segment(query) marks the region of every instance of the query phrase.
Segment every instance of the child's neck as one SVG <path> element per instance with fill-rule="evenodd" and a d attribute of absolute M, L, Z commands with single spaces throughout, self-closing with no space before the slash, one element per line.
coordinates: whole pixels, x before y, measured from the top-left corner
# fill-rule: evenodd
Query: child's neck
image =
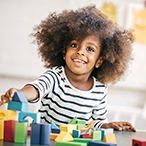
<path fill-rule="evenodd" d="M 84 75 L 86 76 L 82 75 L 77 75 L 73 73 L 72 73 L 65 69 L 65 73 L 68 79 L 72 86 L 80 90 L 84 91 L 88 91 L 92 89 L 94 82 L 92 77 L 88 76 Z"/>

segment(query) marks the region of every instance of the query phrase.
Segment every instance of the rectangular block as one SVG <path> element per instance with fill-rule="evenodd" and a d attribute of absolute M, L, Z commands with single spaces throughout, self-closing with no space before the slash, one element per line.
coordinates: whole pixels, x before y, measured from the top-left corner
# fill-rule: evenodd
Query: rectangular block
<path fill-rule="evenodd" d="M 81 138 L 74 138 L 73 142 L 77 142 L 84 143 L 88 144 L 90 141 L 93 141 L 93 139 L 89 139 Z"/>
<path fill-rule="evenodd" d="M 3 139 L 4 137 L 4 120 L 2 119 L 0 119 L 0 139 Z"/>
<path fill-rule="evenodd" d="M 3 109 L 0 109 L 0 119 L 3 119 L 3 121 L 5 117 L 7 120 L 16 120 L 16 111 Z"/>
<path fill-rule="evenodd" d="M 73 138 L 80 138 L 80 135 L 81 131 L 79 130 L 73 130 L 72 135 Z"/>
<path fill-rule="evenodd" d="M 4 141 L 7 141 L 14 142 L 15 134 L 15 123 L 18 121 L 14 121 L 8 120 L 9 121 L 4 121 Z"/>
<path fill-rule="evenodd" d="M 103 139 L 106 133 L 107 134 L 113 134 L 113 129 L 111 128 L 107 128 L 109 129 L 100 129 L 100 130 L 102 134 L 101 140 L 102 139 L 103 141 Z"/>
<path fill-rule="evenodd" d="M 85 128 L 85 124 L 77 124 L 77 130 L 80 130 L 81 128 Z"/>
<path fill-rule="evenodd" d="M 58 141 L 60 142 L 56 142 L 55 146 L 87 146 L 87 144 L 85 143 L 72 142 L 68 142 Z"/>
<path fill-rule="evenodd" d="M 97 141 L 101 141 L 101 131 L 93 131 L 92 133 L 93 139 Z"/>
<path fill-rule="evenodd" d="M 38 123 L 32 123 L 31 126 L 31 144 L 40 144 L 40 139 L 41 135 L 40 130 L 41 132 L 41 125 Z"/>
<path fill-rule="evenodd" d="M 138 139 L 132 139 L 132 146 L 146 146 L 146 140 Z"/>
<path fill-rule="evenodd" d="M 90 141 L 88 145 L 89 146 L 117 146 L 117 144 L 113 144 L 104 142 L 94 141 Z"/>
<path fill-rule="evenodd" d="M 8 105 L 7 109 L 11 110 L 24 112 L 28 112 L 29 105 L 28 102 L 24 102 L 12 101 L 8 101 Z"/>
<path fill-rule="evenodd" d="M 40 135 L 41 137 L 40 144 L 45 145 L 49 145 L 50 143 L 50 138 L 51 128 L 50 124 L 46 123 L 45 124 L 41 123 L 41 128 Z"/>
<path fill-rule="evenodd" d="M 19 123 L 21 122 L 16 122 L 15 125 L 15 143 L 26 143 L 27 139 L 27 124 L 28 123 L 24 122 Z"/>

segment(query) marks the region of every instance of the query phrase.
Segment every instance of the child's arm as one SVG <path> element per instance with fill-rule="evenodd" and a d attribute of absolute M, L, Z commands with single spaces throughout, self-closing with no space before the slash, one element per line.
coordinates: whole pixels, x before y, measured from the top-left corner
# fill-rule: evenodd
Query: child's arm
<path fill-rule="evenodd" d="M 136 132 L 136 130 L 132 125 L 132 124 L 128 122 L 112 122 L 110 123 L 106 123 L 101 126 L 101 128 L 112 128 L 116 130 L 123 131 L 121 130 L 134 131 Z"/>
<path fill-rule="evenodd" d="M 8 90 L 5 94 L 1 96 L 0 106 L 3 105 L 3 104 L 8 102 L 9 100 L 12 101 L 12 98 L 15 92 L 19 91 L 23 92 L 29 102 L 30 101 L 34 100 L 39 97 L 37 96 L 39 95 L 37 90 L 31 85 L 27 85 L 25 86 L 21 89 L 20 90 L 15 88 L 12 88 Z"/>

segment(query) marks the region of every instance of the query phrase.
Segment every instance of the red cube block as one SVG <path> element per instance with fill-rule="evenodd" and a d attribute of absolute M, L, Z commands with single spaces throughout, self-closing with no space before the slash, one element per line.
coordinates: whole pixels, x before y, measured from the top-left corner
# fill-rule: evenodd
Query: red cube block
<path fill-rule="evenodd" d="M 136 139 L 132 139 L 132 146 L 146 146 L 146 140 Z"/>
<path fill-rule="evenodd" d="M 7 141 L 14 142 L 15 132 L 15 123 L 18 121 L 14 121 L 8 120 L 9 121 L 4 121 L 4 141 Z"/>

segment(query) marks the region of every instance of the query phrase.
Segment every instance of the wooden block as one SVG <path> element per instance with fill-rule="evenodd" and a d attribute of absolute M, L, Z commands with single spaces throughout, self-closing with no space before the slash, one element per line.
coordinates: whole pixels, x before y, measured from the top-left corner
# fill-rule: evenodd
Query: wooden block
<path fill-rule="evenodd" d="M 59 128 L 52 120 L 51 123 L 51 129 L 59 129 Z"/>
<path fill-rule="evenodd" d="M 67 124 L 65 125 L 61 125 L 60 128 L 61 131 L 65 131 L 70 133 L 72 136 L 72 131 L 77 129 L 77 125 L 73 124 Z"/>
<path fill-rule="evenodd" d="M 7 141 L 14 142 L 15 134 L 15 123 L 18 121 L 14 121 L 8 120 L 9 121 L 4 121 L 4 141 Z"/>
<path fill-rule="evenodd" d="M 29 105 L 28 102 L 24 102 L 12 101 L 8 101 L 8 105 L 7 109 L 11 110 L 24 112 L 28 112 Z"/>
<path fill-rule="evenodd" d="M 93 139 L 94 138 L 90 135 L 88 134 L 84 134 L 86 135 L 81 135 L 81 138 L 89 139 Z"/>
<path fill-rule="evenodd" d="M 0 139 L 3 139 L 4 137 L 4 119 L 0 119 Z"/>
<path fill-rule="evenodd" d="M 15 143 L 26 143 L 27 139 L 27 123 L 25 122 L 19 123 L 21 122 L 16 122 L 15 127 L 15 141 L 14 139 Z"/>
<path fill-rule="evenodd" d="M 59 134 L 61 131 L 60 129 L 51 129 L 51 133 L 55 133 Z"/>
<path fill-rule="evenodd" d="M 49 145 L 50 143 L 50 137 L 51 129 L 50 124 L 46 123 L 41 123 L 41 129 L 40 134 L 41 136 L 40 140 L 41 138 L 40 143 L 42 145 Z"/>
<path fill-rule="evenodd" d="M 31 135 L 31 127 L 27 127 L 27 135 Z"/>
<path fill-rule="evenodd" d="M 41 127 L 40 123 L 32 123 L 31 126 L 31 137 L 30 135 L 31 144 L 40 144 L 40 139 L 41 135 L 40 137 L 41 132 L 40 134 Z"/>
<path fill-rule="evenodd" d="M 81 131 L 79 130 L 73 130 L 72 135 L 73 138 L 80 138 L 80 135 Z"/>
<path fill-rule="evenodd" d="M 77 117 L 75 117 L 75 118 L 71 120 L 68 124 L 77 124 Z"/>
<path fill-rule="evenodd" d="M 10 110 L 0 109 L 0 119 L 3 119 L 4 120 L 5 116 L 7 120 L 16 120 L 16 111 Z"/>
<path fill-rule="evenodd" d="M 76 124 L 77 126 L 77 130 L 80 130 L 81 128 L 85 128 L 85 124 Z"/>
<path fill-rule="evenodd" d="M 117 146 L 117 144 L 113 144 L 104 142 L 96 141 L 90 141 L 88 145 L 89 146 Z"/>
<path fill-rule="evenodd" d="M 116 144 L 116 138 L 114 133 L 112 134 L 105 134 L 103 141 L 104 142 Z"/>
<path fill-rule="evenodd" d="M 85 127 L 87 128 L 94 127 L 94 121 L 92 121 Z"/>
<path fill-rule="evenodd" d="M 77 124 L 81 124 L 86 125 L 86 121 L 84 120 L 77 120 Z"/>
<path fill-rule="evenodd" d="M 56 141 L 73 141 L 73 138 L 70 134 L 70 133 L 63 131 L 61 131 L 61 132 L 55 140 Z"/>
<path fill-rule="evenodd" d="M 93 141 L 93 139 L 89 139 L 81 138 L 74 138 L 73 142 L 77 142 L 84 143 L 88 144 L 90 141 Z"/>
<path fill-rule="evenodd" d="M 18 120 L 19 122 L 23 122 L 26 117 L 28 116 L 32 117 L 34 123 L 40 123 L 40 113 L 32 113 L 24 112 L 20 112 L 19 115 Z"/>
<path fill-rule="evenodd" d="M 50 139 L 53 140 L 55 140 L 59 134 L 55 133 L 51 133 L 50 135 Z"/>
<path fill-rule="evenodd" d="M 101 131 L 94 131 L 92 132 L 93 140 L 100 141 L 101 141 Z"/>
<path fill-rule="evenodd" d="M 138 139 L 132 139 L 132 146 L 146 146 L 146 140 Z"/>
<path fill-rule="evenodd" d="M 55 146 L 87 146 L 87 144 L 86 143 L 72 142 L 65 142 L 59 141 L 55 143 Z"/>
<path fill-rule="evenodd" d="M 12 101 L 23 102 L 28 102 L 26 97 L 25 96 L 23 92 L 21 92 L 17 91 L 17 93 L 16 91 L 13 97 L 12 96 Z"/>
<path fill-rule="evenodd" d="M 113 129 L 111 128 L 107 128 L 109 129 L 100 129 L 100 130 L 102 134 L 101 140 L 103 140 L 105 134 L 113 134 Z"/>

